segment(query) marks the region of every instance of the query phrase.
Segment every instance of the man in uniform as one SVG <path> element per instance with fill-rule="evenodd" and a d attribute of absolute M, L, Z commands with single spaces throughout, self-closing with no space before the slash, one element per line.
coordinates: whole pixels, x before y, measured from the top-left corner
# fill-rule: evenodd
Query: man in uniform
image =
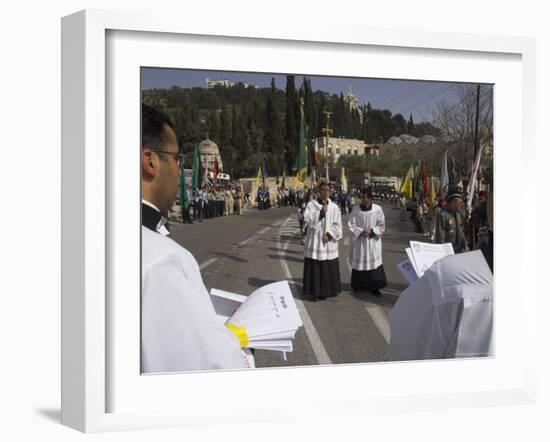
<path fill-rule="evenodd" d="M 217 318 L 208 292 L 204 285 L 197 262 L 191 253 L 171 239 L 163 235 L 162 213 L 170 208 L 176 199 L 181 171 L 179 149 L 173 126 L 168 118 L 151 107 L 142 105 L 141 181 L 142 195 L 142 282 L 141 305 L 141 372 L 146 373 L 158 373 L 191 370 L 227 369 L 246 368 L 250 365 L 240 346 L 239 339 Z"/>
<path fill-rule="evenodd" d="M 235 197 L 236 207 L 238 215 L 242 215 L 243 201 L 243 193 L 241 187 L 242 186 L 237 186 L 235 193 Z"/>
<path fill-rule="evenodd" d="M 457 186 L 450 189 L 446 199 L 447 201 L 445 208 L 441 211 L 436 228 L 435 243 L 452 243 L 453 248 L 455 253 L 468 252 L 468 248 L 464 231 L 464 217 L 461 210 L 463 203 L 463 196 Z"/>

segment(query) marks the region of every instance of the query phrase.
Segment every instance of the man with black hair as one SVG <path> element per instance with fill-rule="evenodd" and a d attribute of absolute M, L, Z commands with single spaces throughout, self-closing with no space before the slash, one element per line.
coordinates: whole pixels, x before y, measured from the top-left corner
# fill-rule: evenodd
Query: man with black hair
<path fill-rule="evenodd" d="M 305 247 L 305 256 L 303 276 L 303 294 L 308 297 L 314 302 L 339 295 L 341 288 L 338 253 L 338 242 L 342 237 L 341 215 L 338 205 L 329 199 L 330 189 L 328 183 L 323 182 L 318 186 L 318 199 L 309 201 L 304 212 L 304 222 L 306 226 Z"/>
<path fill-rule="evenodd" d="M 177 196 L 181 162 L 177 140 L 172 124 L 167 117 L 151 107 L 142 105 L 141 179 L 142 199 L 142 238 L 141 349 L 141 369 L 144 373 L 227 368 L 245 368 L 250 366 L 236 336 L 222 324 L 216 315 L 209 295 L 204 285 L 197 262 L 191 253 L 172 240 L 162 235 L 162 214 L 172 206 Z"/>
<path fill-rule="evenodd" d="M 350 261 L 352 269 L 351 286 L 354 291 L 371 291 L 376 297 L 381 297 L 380 290 L 388 285 L 382 261 L 382 236 L 385 231 L 385 219 L 383 211 L 379 205 L 373 203 L 373 191 L 369 188 L 363 190 L 361 196 L 361 203 L 353 209 L 348 221 L 348 226 L 353 236 L 350 251 Z"/>

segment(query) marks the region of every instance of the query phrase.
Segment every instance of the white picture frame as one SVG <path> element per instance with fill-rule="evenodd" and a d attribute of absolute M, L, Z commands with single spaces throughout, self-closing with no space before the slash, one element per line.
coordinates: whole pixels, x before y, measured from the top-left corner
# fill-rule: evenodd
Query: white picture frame
<path fill-rule="evenodd" d="M 87 10 L 62 18 L 62 418 L 63 424 L 85 432 L 249 422 L 329 415 L 334 416 L 363 415 L 375 412 L 499 405 L 503 403 L 533 403 L 535 395 L 535 324 L 525 318 L 536 317 L 536 294 L 534 278 L 528 278 L 528 256 L 535 256 L 534 232 L 520 228 L 528 224 L 536 204 L 536 193 L 532 188 L 526 193 L 523 182 L 506 195 L 497 193 L 516 163 L 526 170 L 534 163 L 535 44 L 532 39 L 408 31 L 396 33 L 361 27 L 318 27 L 313 24 L 298 27 L 258 26 L 253 23 L 236 25 L 212 20 L 182 23 L 175 17 L 93 10 Z M 135 378 L 140 373 L 128 373 L 128 378 L 161 392 L 155 399 L 172 402 L 167 391 L 181 388 L 180 381 L 190 379 L 199 387 L 189 391 L 195 407 L 154 406 L 131 409 L 113 407 L 110 398 L 117 385 L 112 375 L 119 367 L 109 337 L 119 320 L 108 295 L 113 286 L 111 267 L 121 252 L 111 248 L 117 229 L 109 227 L 119 209 L 112 194 L 114 161 L 124 161 L 128 156 L 114 160 L 107 143 L 117 136 L 107 131 L 106 123 L 115 113 L 108 107 L 111 77 L 106 74 L 108 66 L 120 53 L 110 51 L 108 35 L 138 35 L 142 41 L 150 39 L 159 45 L 177 43 L 187 36 L 195 41 L 246 42 L 254 50 L 265 44 L 276 50 L 290 47 L 349 52 L 360 50 L 398 52 L 401 57 L 411 52 L 436 58 L 462 57 L 482 66 L 486 58 L 500 59 L 510 70 L 510 77 L 503 77 L 504 90 L 495 83 L 495 223 L 497 231 L 495 238 L 496 356 L 485 360 L 437 361 L 361 365 L 300 369 L 283 369 L 215 373 L 194 373 Z M 357 388 L 353 391 L 344 383 L 336 385 L 337 379 L 357 379 L 366 373 L 377 377 L 391 373 L 396 381 L 388 391 Z M 280 396 L 269 402 L 259 396 L 258 388 L 263 385 L 269 393 L 269 385 L 282 382 L 299 387 L 302 398 Z M 517 261 L 512 262 L 499 247 L 498 231 L 507 231 L 511 227 L 519 239 Z M 516 307 L 523 313 L 520 331 L 511 330 L 508 301 L 498 294 L 516 290 Z M 515 195 L 515 203 L 532 211 L 518 209 L 517 222 L 511 225 L 500 209 Z M 521 115 L 521 127 L 512 129 L 505 124 L 509 111 L 500 96 L 519 106 L 514 112 Z M 320 372 L 327 381 L 323 393 L 317 394 L 308 379 L 317 377 Z M 481 368 L 480 382 L 451 377 L 461 371 L 473 373 Z M 411 390 L 403 373 L 424 378 Z M 480 72 L 467 74 L 461 78 L 481 81 L 491 76 Z M 238 390 L 230 385 L 247 385 L 251 391 L 235 397 Z M 509 285 L 504 279 L 515 269 L 520 278 Z M 137 385 L 128 382 L 118 395 L 129 395 L 129 388 Z M 213 68 L 213 64 L 194 60 L 204 69 Z M 512 358 L 513 345 L 519 342 L 523 345 Z M 205 401 L 204 397 L 205 387 L 215 396 Z M 129 117 L 130 125 L 139 125 L 137 118 Z M 125 382 L 127 377 L 119 373 L 114 378 Z M 121 404 L 137 400 L 129 396 Z M 520 150 L 511 153 L 507 146 Z M 228 71 L 238 67 L 225 65 Z M 126 213 L 136 213 L 128 206 Z M 453 381 L 446 386 L 446 376 Z M 429 68 L 436 72 L 437 63 Z"/>

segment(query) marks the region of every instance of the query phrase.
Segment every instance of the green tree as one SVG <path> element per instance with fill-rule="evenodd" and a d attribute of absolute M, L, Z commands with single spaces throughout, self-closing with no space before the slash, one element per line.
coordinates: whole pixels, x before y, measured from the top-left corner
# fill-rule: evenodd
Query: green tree
<path fill-rule="evenodd" d="M 219 112 L 215 109 L 208 112 L 207 123 L 209 134 L 209 138 L 217 144 L 220 144 L 220 119 Z"/>
<path fill-rule="evenodd" d="M 295 86 L 295 77 L 289 74 L 286 78 L 286 103 L 285 126 L 285 154 L 286 166 L 288 171 L 292 170 L 297 156 L 299 141 L 299 126 L 297 123 L 300 117 L 298 112 L 299 108 L 298 95 Z"/>
<path fill-rule="evenodd" d="M 278 104 L 277 91 L 274 78 L 272 78 L 271 85 L 271 92 L 267 99 L 266 108 L 266 120 L 265 139 L 266 153 L 269 154 L 267 165 L 268 169 L 273 173 L 277 175 L 282 175 L 284 160 L 284 142 L 285 144 L 282 122 L 278 110 Z"/>
<path fill-rule="evenodd" d="M 220 146 L 219 144 L 220 152 L 224 165 L 224 172 L 229 172 L 232 176 L 234 173 L 235 149 L 232 143 L 232 135 L 233 131 L 232 126 L 232 117 L 231 108 L 225 104 L 222 108 L 220 115 Z"/>

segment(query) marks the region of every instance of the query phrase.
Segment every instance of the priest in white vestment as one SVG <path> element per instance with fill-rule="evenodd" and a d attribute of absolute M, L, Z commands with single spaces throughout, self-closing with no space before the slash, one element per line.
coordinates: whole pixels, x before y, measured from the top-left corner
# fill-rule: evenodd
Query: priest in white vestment
<path fill-rule="evenodd" d="M 142 186 L 142 282 L 141 305 L 141 372 L 146 373 L 155 373 L 196 370 L 248 368 L 250 364 L 240 345 L 238 338 L 223 323 L 216 315 L 209 295 L 205 287 L 195 258 L 184 248 L 166 236 L 161 214 L 169 209 L 175 201 L 181 172 L 179 150 L 172 124 L 168 118 L 149 106 L 142 105 L 142 118 L 141 182 Z"/>
<path fill-rule="evenodd" d="M 385 231 L 385 218 L 382 208 L 373 202 L 372 190 L 369 188 L 362 191 L 360 204 L 354 207 L 348 221 L 348 227 L 353 235 L 351 243 L 349 259 L 352 268 L 351 285 L 354 291 L 370 291 L 377 297 L 381 296 L 380 290 L 388 285 L 382 259 L 382 236 Z"/>
<path fill-rule="evenodd" d="M 481 251 L 474 251 L 445 257 L 437 261 L 425 272 L 423 276 L 411 284 L 400 296 L 389 315 L 391 332 L 390 353 L 393 360 L 412 360 L 469 357 L 484 357 L 492 355 L 493 329 L 493 275 Z"/>
<path fill-rule="evenodd" d="M 303 283 L 303 295 L 313 301 L 317 301 L 336 296 L 341 290 L 341 286 L 338 253 L 338 242 L 342 237 L 342 227 L 340 210 L 338 206 L 329 199 L 330 189 L 328 184 L 323 182 L 319 186 L 319 198 L 309 201 L 304 212 L 304 222 L 307 228 L 305 239 Z"/>

